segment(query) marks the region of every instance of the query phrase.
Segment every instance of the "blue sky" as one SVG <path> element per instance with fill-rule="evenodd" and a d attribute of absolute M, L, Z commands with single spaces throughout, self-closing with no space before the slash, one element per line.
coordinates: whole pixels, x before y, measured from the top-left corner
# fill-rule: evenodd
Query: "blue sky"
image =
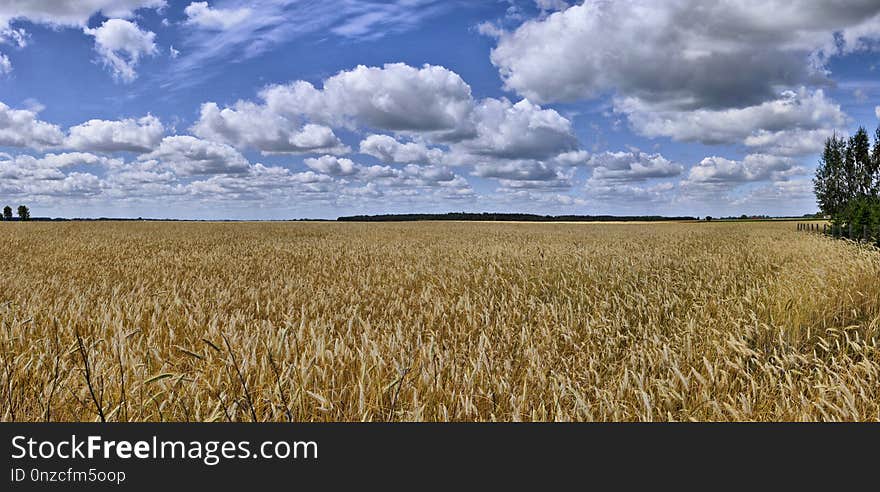
<path fill-rule="evenodd" d="M 641 0 L 569 2 L 561 0 L 440 1 L 430 0 L 286 0 L 181 2 L 158 0 L 102 0 L 42 2 L 0 0 L 0 203 L 28 203 L 36 216 L 108 216 L 257 219 L 324 218 L 363 213 L 486 211 L 581 214 L 662 214 L 677 215 L 802 214 L 816 211 L 810 180 L 823 140 L 833 132 L 850 133 L 861 124 L 874 131 L 880 111 L 880 6 L 876 2 L 752 1 Z"/>

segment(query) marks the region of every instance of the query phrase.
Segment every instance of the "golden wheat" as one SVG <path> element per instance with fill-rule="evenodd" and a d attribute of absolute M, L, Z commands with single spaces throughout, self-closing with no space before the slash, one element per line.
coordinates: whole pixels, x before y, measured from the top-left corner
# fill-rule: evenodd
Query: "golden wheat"
<path fill-rule="evenodd" d="M 532 224 L 422 223 L 412 224 L 0 223 L 3 256 L 0 280 L 1 418 L 8 421 L 178 421 L 541 420 L 880 420 L 880 254 L 872 248 L 795 231 L 791 223 L 673 224 Z"/>

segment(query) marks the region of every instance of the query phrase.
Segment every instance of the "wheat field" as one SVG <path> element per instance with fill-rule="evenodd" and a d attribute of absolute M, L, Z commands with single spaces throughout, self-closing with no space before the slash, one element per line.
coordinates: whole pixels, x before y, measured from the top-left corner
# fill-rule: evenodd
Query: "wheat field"
<path fill-rule="evenodd" d="M 406 223 L 0 223 L 3 258 L 0 280 L 0 334 L 2 338 L 1 419 L 7 421 L 676 421 L 880 420 L 880 254 L 873 248 L 796 231 L 794 223 L 566 224 Z"/>

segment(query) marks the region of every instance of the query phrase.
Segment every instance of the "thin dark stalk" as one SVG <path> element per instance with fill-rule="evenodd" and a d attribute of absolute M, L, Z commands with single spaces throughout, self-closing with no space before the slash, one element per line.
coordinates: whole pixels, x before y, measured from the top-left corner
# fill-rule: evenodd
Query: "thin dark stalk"
<path fill-rule="evenodd" d="M 410 370 L 410 368 L 406 368 L 402 373 L 400 377 L 395 384 L 397 386 L 394 394 L 392 398 L 391 405 L 388 416 L 387 421 L 391 421 L 394 413 L 395 408 L 403 382 Z"/>
<path fill-rule="evenodd" d="M 79 351 L 83 362 L 86 382 L 93 402 L 97 409 L 98 414 L 102 422 L 107 422 L 101 405 L 95 393 L 91 378 L 91 372 L 88 355 L 81 337 L 77 329 L 75 332 Z"/>
<path fill-rule="evenodd" d="M 125 379 L 124 368 L 121 355 L 121 348 L 118 344 L 117 349 L 117 359 L 119 366 L 119 372 L 121 385 L 120 394 L 120 411 L 122 415 L 122 420 L 125 421 L 127 420 L 127 399 L 125 385 Z"/>
<path fill-rule="evenodd" d="M 228 350 L 240 382 L 244 390 L 246 400 L 248 404 L 252 416 L 253 422 L 257 422 L 258 420 L 254 405 L 251 396 L 236 359 L 230 344 L 226 336 L 222 335 L 223 338 Z"/>
<path fill-rule="evenodd" d="M 263 343 L 267 353 L 270 365 L 276 377 L 276 384 L 282 400 L 287 418 L 290 423 L 293 420 L 290 408 L 289 400 L 281 384 L 281 376 L 270 350 L 264 339 Z"/>

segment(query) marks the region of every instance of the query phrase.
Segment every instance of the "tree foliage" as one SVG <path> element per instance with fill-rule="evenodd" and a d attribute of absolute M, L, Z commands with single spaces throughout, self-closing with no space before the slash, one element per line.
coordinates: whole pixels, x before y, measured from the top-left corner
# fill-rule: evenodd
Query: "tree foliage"
<path fill-rule="evenodd" d="M 817 202 L 823 214 L 829 216 L 836 225 L 853 226 L 854 230 L 861 231 L 863 226 L 869 227 L 872 232 L 880 225 L 880 127 L 876 132 L 872 149 L 868 132 L 863 128 L 859 128 L 857 132 L 847 139 L 834 135 L 826 140 L 824 149 L 813 181 Z"/>

